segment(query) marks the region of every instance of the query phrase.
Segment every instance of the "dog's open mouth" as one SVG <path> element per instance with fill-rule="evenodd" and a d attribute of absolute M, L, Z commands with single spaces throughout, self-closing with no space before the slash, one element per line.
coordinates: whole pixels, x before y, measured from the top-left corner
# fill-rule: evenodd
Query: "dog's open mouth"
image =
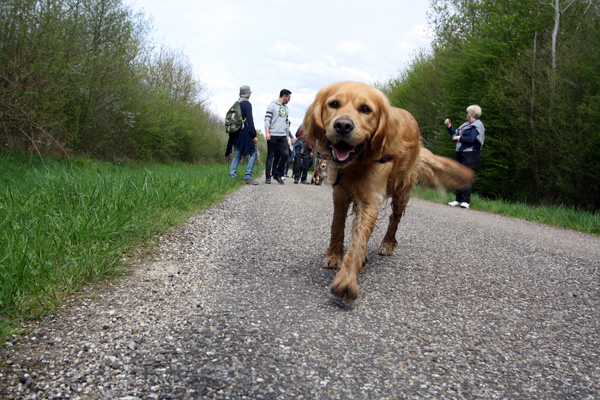
<path fill-rule="evenodd" d="M 339 165 L 345 165 L 351 162 L 354 158 L 360 151 L 362 147 L 362 144 L 355 146 L 350 145 L 342 141 L 335 144 L 330 144 L 328 147 L 331 153 L 333 162 Z"/>

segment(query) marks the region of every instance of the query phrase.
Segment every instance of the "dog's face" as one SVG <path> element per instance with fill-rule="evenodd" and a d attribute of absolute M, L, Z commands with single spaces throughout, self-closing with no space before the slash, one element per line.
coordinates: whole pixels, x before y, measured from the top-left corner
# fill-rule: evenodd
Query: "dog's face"
<path fill-rule="evenodd" d="M 326 176 L 327 172 L 327 160 L 325 159 L 321 159 L 319 162 L 319 174 L 322 176 Z"/>
<path fill-rule="evenodd" d="M 387 154 L 396 154 L 400 145 L 400 136 L 392 120 L 394 116 L 388 100 L 382 92 L 365 84 L 354 82 L 338 82 L 325 87 L 319 91 L 312 105 L 308 108 L 303 123 L 303 127 L 307 135 L 308 140 L 319 145 L 321 151 L 330 153 L 332 162 L 338 166 L 342 167 L 361 159 L 378 159 Z"/>

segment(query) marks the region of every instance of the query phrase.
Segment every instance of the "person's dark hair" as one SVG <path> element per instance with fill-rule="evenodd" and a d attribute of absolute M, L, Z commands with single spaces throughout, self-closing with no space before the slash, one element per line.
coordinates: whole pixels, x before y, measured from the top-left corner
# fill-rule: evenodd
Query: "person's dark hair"
<path fill-rule="evenodd" d="M 290 95 L 293 93 L 290 90 L 286 89 L 282 89 L 280 92 L 280 97 L 287 96 L 285 95 Z"/>

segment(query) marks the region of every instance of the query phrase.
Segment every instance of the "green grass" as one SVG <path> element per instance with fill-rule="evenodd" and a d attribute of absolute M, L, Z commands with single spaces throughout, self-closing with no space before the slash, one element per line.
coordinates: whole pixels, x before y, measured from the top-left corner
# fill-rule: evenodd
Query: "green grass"
<path fill-rule="evenodd" d="M 535 206 L 522 203 L 511 203 L 500 200 L 491 200 L 483 198 L 474 193 L 471 195 L 471 209 L 483 211 L 554 226 L 596 235 L 600 235 L 600 214 L 575 209 L 571 207 L 559 206 Z M 420 187 L 416 187 L 413 192 L 413 196 L 422 199 L 443 203 L 447 203 L 454 200 L 454 193 L 440 191 L 432 189 Z"/>
<path fill-rule="evenodd" d="M 0 340 L 18 329 L 19 323 L 28 318 L 37 318 L 58 306 L 66 296 L 89 284 L 120 275 L 126 271 L 124 256 L 151 244 L 156 235 L 182 223 L 188 217 L 209 206 L 222 200 L 224 196 L 243 185 L 240 179 L 233 180 L 228 177 L 228 165 L 195 165 L 180 163 L 169 165 L 154 163 L 118 164 L 81 159 L 69 161 L 44 160 L 17 155 L 0 155 Z M 242 177 L 245 165 L 241 164 L 237 175 Z"/>
<path fill-rule="evenodd" d="M 47 159 L 42 163 L 38 158 L 19 155 L 0 155 L 0 340 L 17 331 L 23 320 L 40 317 L 60 305 L 67 295 L 93 283 L 117 277 L 127 271 L 126 256 L 137 250 L 152 246 L 154 238 L 207 207 L 220 201 L 228 194 L 241 186 L 246 164 L 239 164 L 237 181 L 229 179 L 227 165 L 208 165 L 141 163 L 111 163 L 80 159 L 68 161 Z M 600 235 L 600 216 L 563 207 L 538 207 L 487 200 L 473 194 L 472 208 Z M 453 194 L 417 188 L 413 193 L 417 197 L 440 202 L 453 201 Z"/>

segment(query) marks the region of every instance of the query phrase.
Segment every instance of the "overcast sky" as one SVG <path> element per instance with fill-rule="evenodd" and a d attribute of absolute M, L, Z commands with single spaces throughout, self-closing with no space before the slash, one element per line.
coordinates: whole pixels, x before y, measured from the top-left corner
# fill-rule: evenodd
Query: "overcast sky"
<path fill-rule="evenodd" d="M 264 132 L 264 115 L 268 104 L 278 98 L 280 89 L 286 88 L 293 92 L 289 106 L 293 133 L 297 129 L 309 104 L 322 86 L 336 81 L 351 80 L 367 83 L 383 82 L 397 75 L 420 48 L 429 48 L 430 39 L 427 33 L 427 16 L 429 2 L 424 0 L 256 0 L 248 1 L 226 0 L 130 0 L 133 9 L 144 13 L 152 22 L 156 41 L 180 50 L 189 57 L 199 78 L 206 87 L 205 97 L 213 111 L 223 118 L 228 109 L 238 97 L 240 85 L 249 85 L 253 92 L 251 99 L 256 128 Z"/>

